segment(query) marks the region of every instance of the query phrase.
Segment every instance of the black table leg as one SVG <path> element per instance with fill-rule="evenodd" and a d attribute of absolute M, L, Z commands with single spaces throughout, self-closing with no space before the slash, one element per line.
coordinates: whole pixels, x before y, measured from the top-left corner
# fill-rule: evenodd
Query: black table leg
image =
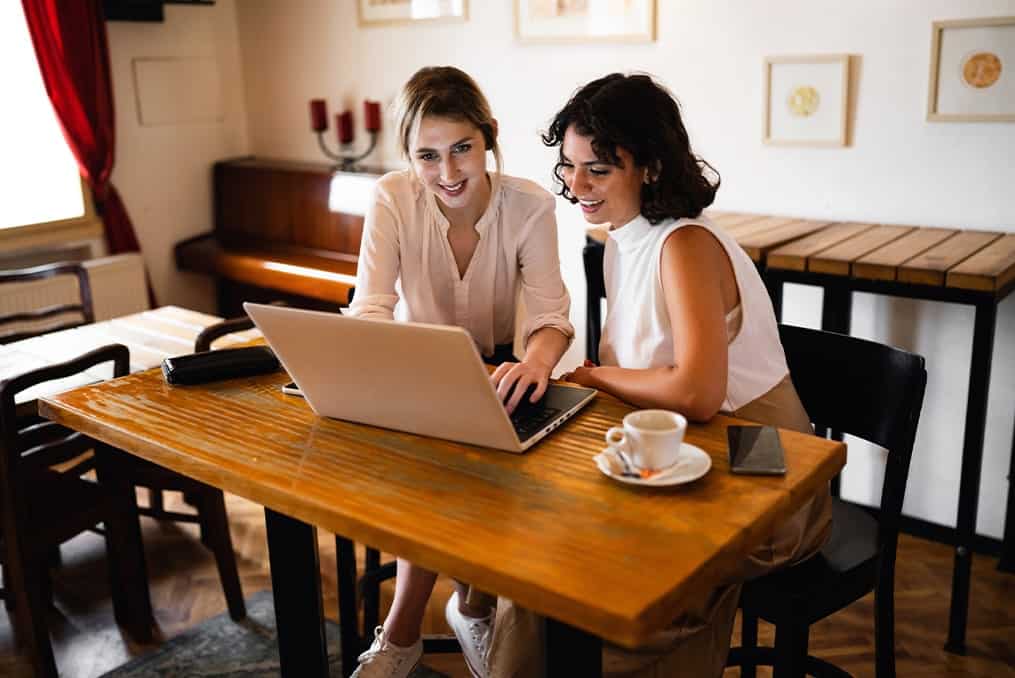
<path fill-rule="evenodd" d="M 593 677 L 602 675 L 602 642 L 600 638 L 560 622 L 547 618 L 545 638 L 545 677 L 552 678 L 563 676 L 572 676 Z"/>
<path fill-rule="evenodd" d="M 1013 431 L 1012 449 L 1008 479 L 1008 496 L 1002 550 L 997 569 L 1004 572 L 1015 573 L 1015 431 Z"/>
<path fill-rule="evenodd" d="M 848 335 L 850 333 L 852 304 L 852 290 L 846 285 L 830 285 L 824 287 L 821 328 L 824 330 Z"/>
<path fill-rule="evenodd" d="M 784 282 L 782 278 L 775 274 L 771 270 L 767 270 L 762 273 L 763 280 L 772 303 L 775 317 L 778 323 L 782 321 L 782 307 Z"/>
<path fill-rule="evenodd" d="M 281 672 L 283 678 L 310 677 L 326 678 L 329 674 L 320 579 L 319 555 L 315 528 L 301 521 L 276 512 L 266 507 L 265 513 Z"/>
<path fill-rule="evenodd" d="M 945 647 L 946 651 L 961 654 L 966 653 L 965 638 L 967 625 L 972 556 L 972 542 L 975 534 L 988 394 L 996 319 L 996 304 L 991 301 L 976 304 L 975 318 L 961 470 L 951 602 L 948 637 Z"/>
<path fill-rule="evenodd" d="M 353 541 L 336 534 L 335 539 L 336 547 L 338 602 L 341 637 L 342 667 L 341 675 L 348 678 L 356 668 L 357 663 L 356 658 L 365 648 L 364 638 L 360 635 L 358 620 L 357 569 Z"/>

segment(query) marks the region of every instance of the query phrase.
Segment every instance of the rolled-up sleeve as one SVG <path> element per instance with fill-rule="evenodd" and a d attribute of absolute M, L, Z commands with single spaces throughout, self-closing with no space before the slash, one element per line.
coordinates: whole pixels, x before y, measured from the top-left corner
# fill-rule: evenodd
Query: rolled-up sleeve
<path fill-rule="evenodd" d="M 394 316 L 394 309 L 397 302 L 396 282 L 399 276 L 400 258 L 398 223 L 395 213 L 395 206 L 379 185 L 374 190 L 374 197 L 364 219 L 364 226 L 357 269 L 356 286 L 353 301 L 344 314 L 363 318 L 392 320 Z"/>
<path fill-rule="evenodd" d="M 526 320 L 523 330 L 523 342 L 527 344 L 529 337 L 535 332 L 545 327 L 555 328 L 571 341 L 574 336 L 574 328 L 569 319 L 570 297 L 561 275 L 558 251 L 557 226 L 555 216 L 555 199 L 548 194 L 540 200 L 538 209 L 532 212 L 522 230 L 518 248 L 518 259 L 521 275 L 521 290 L 526 309 Z"/>

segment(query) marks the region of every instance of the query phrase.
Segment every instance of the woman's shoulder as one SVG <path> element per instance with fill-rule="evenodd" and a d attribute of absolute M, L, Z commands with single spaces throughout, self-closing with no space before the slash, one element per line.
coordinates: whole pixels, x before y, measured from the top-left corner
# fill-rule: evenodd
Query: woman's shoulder
<path fill-rule="evenodd" d="M 380 177 L 373 186 L 374 202 L 384 205 L 400 214 L 408 214 L 419 208 L 418 204 L 422 198 L 421 189 L 418 182 L 408 169 L 390 171 Z"/>
<path fill-rule="evenodd" d="M 415 182 L 408 169 L 390 171 L 381 176 L 375 183 L 375 190 L 378 194 L 391 196 L 410 195 L 414 192 L 414 186 Z"/>
<path fill-rule="evenodd" d="M 501 175 L 499 181 L 503 199 L 508 203 L 520 205 L 530 205 L 533 210 L 555 202 L 553 195 L 547 190 L 534 181 L 524 178 L 507 175 Z"/>

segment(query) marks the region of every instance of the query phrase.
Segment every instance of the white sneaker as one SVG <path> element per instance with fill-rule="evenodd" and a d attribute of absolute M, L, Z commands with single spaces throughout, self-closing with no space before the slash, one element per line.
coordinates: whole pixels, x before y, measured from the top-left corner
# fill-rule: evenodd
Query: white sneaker
<path fill-rule="evenodd" d="M 459 611 L 458 595 L 455 591 L 449 599 L 445 609 L 446 620 L 453 631 L 462 649 L 465 660 L 470 672 L 474 678 L 487 678 L 488 674 L 487 660 L 491 638 L 493 616 L 492 612 L 484 618 L 472 618 L 464 615 Z"/>
<path fill-rule="evenodd" d="M 375 638 L 369 649 L 362 653 L 358 658 L 359 665 L 351 678 L 407 678 L 420 662 L 423 652 L 422 639 L 417 640 L 413 645 L 404 648 L 393 644 L 386 639 L 384 630 L 382 626 L 377 626 L 375 630 Z"/>

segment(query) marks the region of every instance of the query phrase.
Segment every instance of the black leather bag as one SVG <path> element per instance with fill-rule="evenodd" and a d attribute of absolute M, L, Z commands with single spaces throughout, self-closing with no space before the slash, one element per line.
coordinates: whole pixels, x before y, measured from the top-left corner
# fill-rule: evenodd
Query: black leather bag
<path fill-rule="evenodd" d="M 166 382 L 173 385 L 192 385 L 215 381 L 269 373 L 279 369 L 280 363 L 268 346 L 252 346 L 242 348 L 224 349 L 165 358 L 162 362 L 161 366 Z"/>

